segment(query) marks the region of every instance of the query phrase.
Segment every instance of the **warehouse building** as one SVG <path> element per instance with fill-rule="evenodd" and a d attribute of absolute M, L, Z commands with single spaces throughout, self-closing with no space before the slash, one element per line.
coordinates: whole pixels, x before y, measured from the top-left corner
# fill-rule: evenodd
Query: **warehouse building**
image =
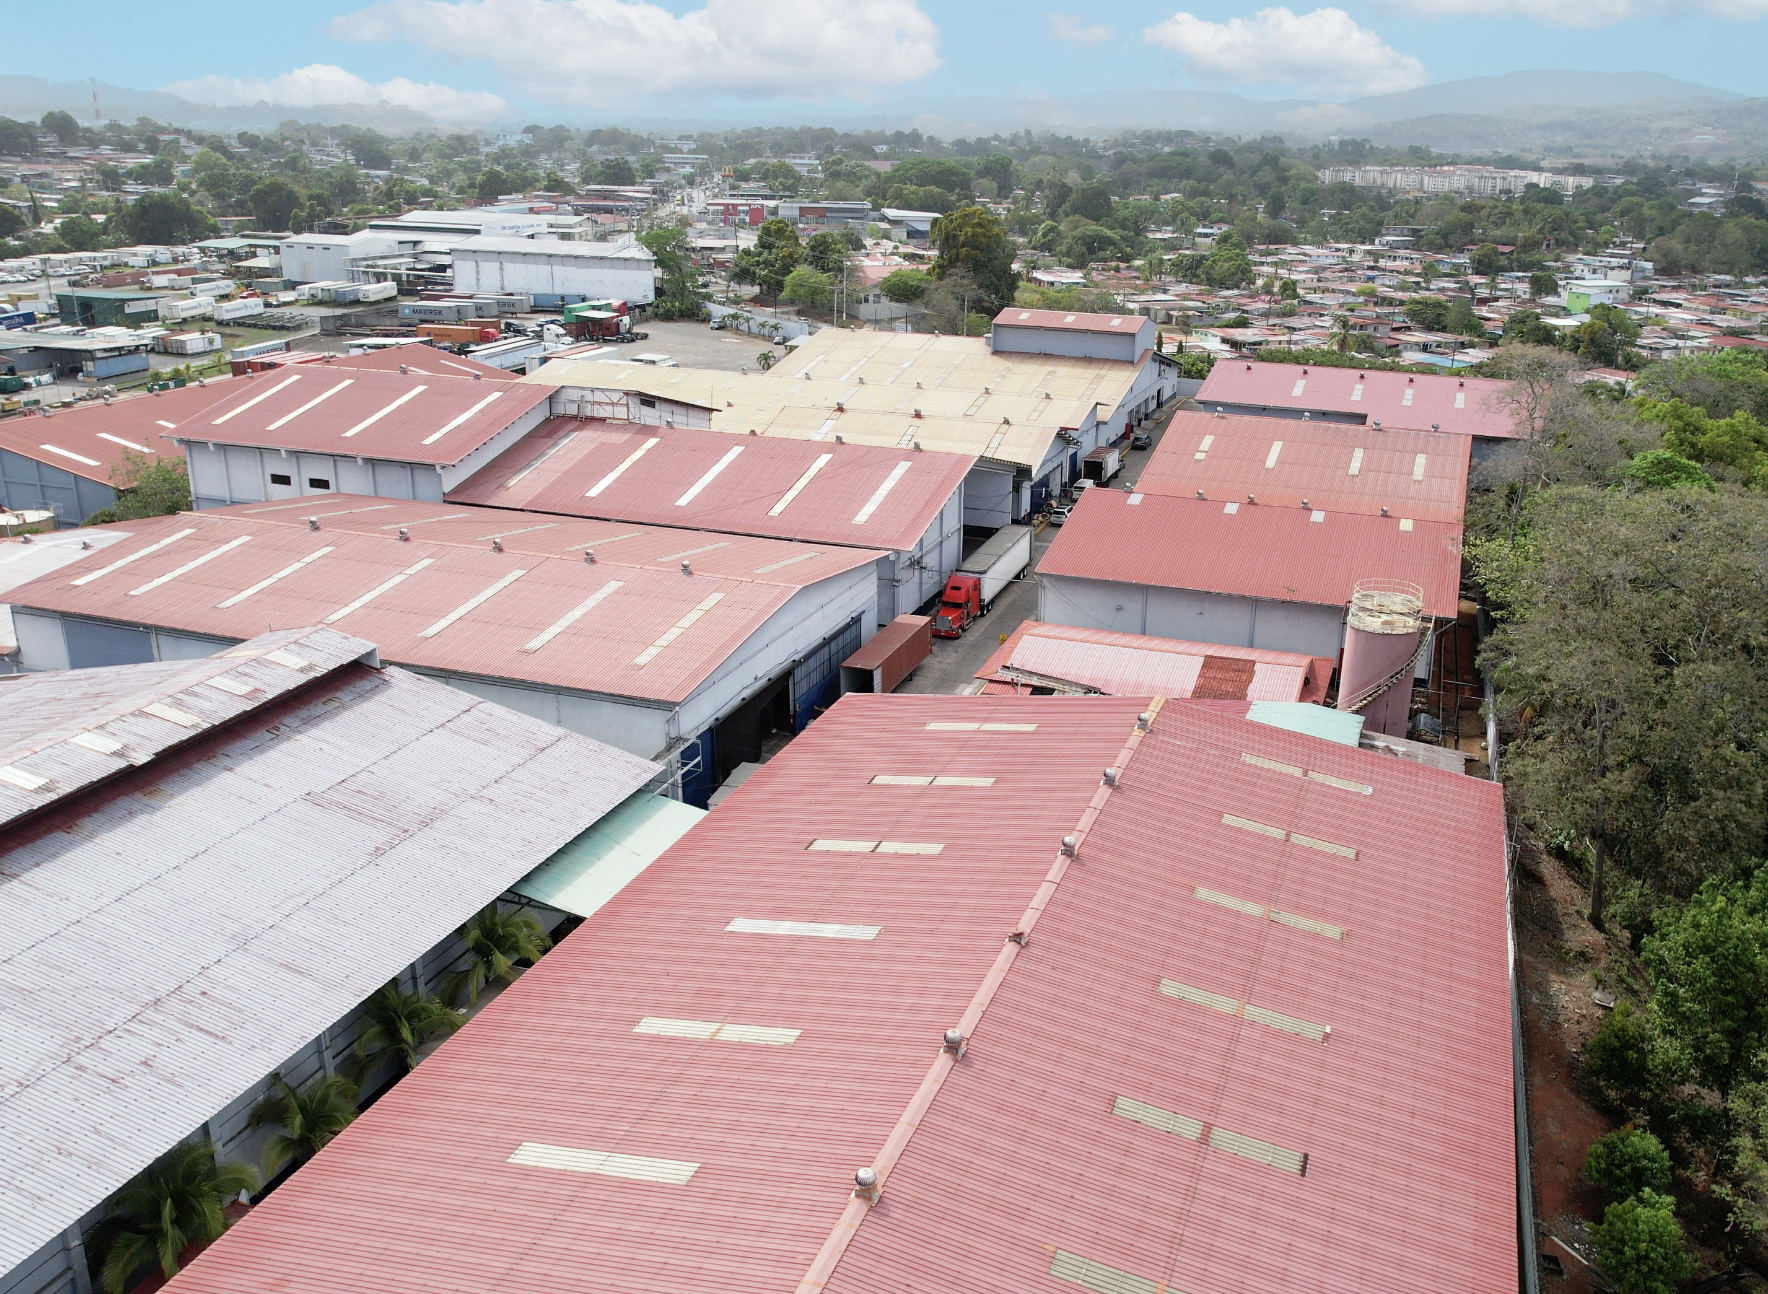
<path fill-rule="evenodd" d="M 179 452 L 162 438 L 166 432 L 227 396 L 234 386 L 226 378 L 203 384 L 88 403 L 44 414 L 0 420 L 0 504 L 8 511 L 53 511 L 60 526 L 78 526 L 95 512 L 116 504 L 114 480 L 131 455 L 152 460 Z"/>
<path fill-rule="evenodd" d="M 446 1294 L 462 1285 L 609 1294 L 711 1286 L 779 1294 L 963 1288 L 990 1294 L 1244 1290 L 1408 1294 L 1419 1287 L 1418 1238 L 1427 1235 L 1431 1289 L 1509 1291 L 1519 1278 L 1504 812 L 1500 787 L 1269 725 L 1249 702 L 847 696 L 592 919 L 169 1286 L 170 1294 L 225 1294 L 270 1287 L 352 1294 Z"/>
<path fill-rule="evenodd" d="M 458 242 L 451 247 L 455 291 L 462 294 L 515 292 L 530 295 L 538 308 L 549 309 L 576 302 L 609 298 L 623 299 L 635 306 L 647 306 L 655 299 L 655 261 L 648 249 L 635 241 L 623 243 L 588 242 L 481 236 Z"/>
<path fill-rule="evenodd" d="M 1499 442 L 1516 437 L 1515 410 L 1510 406 L 1511 383 L 1495 379 L 1232 360 L 1216 362 L 1195 399 L 1206 411 L 1300 420 L 1305 415 L 1311 420 L 1442 432 L 1473 437 L 1475 459 Z"/>
<path fill-rule="evenodd" d="M 700 806 L 736 764 L 760 760 L 765 743 L 804 729 L 839 694 L 839 665 L 875 631 L 878 551 L 474 508 L 337 495 L 129 522 L 129 538 L 8 593 L 24 671 L 60 670 L 206 655 L 274 625 L 323 624 L 369 638 L 388 661 L 667 766 L 670 795 Z"/>
<path fill-rule="evenodd" d="M 509 382 L 412 372 L 392 373 L 319 362 L 250 375 L 230 388 L 224 401 L 180 422 L 167 436 L 185 449 L 194 504 L 200 509 L 342 492 L 435 502 L 547 418 L 547 392 Z"/>
<path fill-rule="evenodd" d="M 1316 509 L 1458 523 L 1464 515 L 1471 444 L 1470 436 L 1352 424 L 1180 411 L 1175 413 L 1137 478 L 1135 488 L 1143 493 L 1226 501 L 1239 500 L 1264 506 Z"/>
<path fill-rule="evenodd" d="M 1106 359 L 1135 364 L 1156 347 L 1159 333 L 1153 320 L 1145 316 L 1125 315 L 1119 316 L 1047 310 L 1029 310 L 1010 307 L 1001 311 L 993 322 L 989 342 L 993 353 Z"/>
<path fill-rule="evenodd" d="M 458 926 L 582 837 L 659 775 L 654 764 L 378 662 L 373 644 L 329 628 L 261 634 L 220 656 L 23 678 L 0 690 L 0 905 L 5 911 L 5 1096 L 0 1098 L 0 1290 L 7 1294 L 91 1294 L 86 1242 L 116 1190 L 186 1139 L 207 1139 L 225 1159 L 255 1164 L 266 1133 L 249 1128 L 250 1112 L 278 1074 L 297 1086 L 344 1064 L 361 1029 L 359 1005 L 389 979 L 408 989 L 434 989 L 459 956 Z"/>
<path fill-rule="evenodd" d="M 602 405 L 630 396 L 655 402 L 653 417 L 737 434 L 924 450 L 970 456 L 976 460 L 965 487 L 965 523 L 994 528 L 1043 509 L 1060 489 L 1082 477 L 1082 460 L 1089 451 L 1118 442 L 1137 422 L 1176 396 L 1178 378 L 1173 363 L 1150 349 L 1131 362 L 1114 357 L 1126 346 L 1121 334 L 1077 329 L 1068 335 L 1080 351 L 1096 345 L 1100 355 L 1053 355 L 990 349 L 989 339 L 835 329 L 817 331 L 765 374 L 590 363 L 551 362 L 521 381 L 560 389 L 556 412 L 609 418 Z"/>
<path fill-rule="evenodd" d="M 1108 631 L 1028 620 L 1019 625 L 976 673 L 982 695 L 1074 695 L 1163 696 L 1171 698 L 1296 703 L 1319 703 L 1325 698 L 1334 668 L 1333 659 Z"/>
<path fill-rule="evenodd" d="M 0 331 L 0 375 L 15 376 L 47 373 L 56 377 L 77 376 L 97 382 L 149 369 L 148 352 L 154 341 L 145 331 L 43 332 L 16 329 Z M 138 320 L 136 328 L 158 328 L 157 313 Z"/>
<path fill-rule="evenodd" d="M 1406 582 L 1419 588 L 1422 614 L 1453 621 L 1458 613 L 1462 530 L 1459 523 L 1109 490 L 1088 490 L 1039 563 L 1039 621 L 1336 659 L 1344 640 L 1346 608 L 1359 581 L 1375 578 Z"/>
<path fill-rule="evenodd" d="M 531 511 L 887 550 L 878 563 L 878 624 L 936 597 L 963 556 L 964 484 L 974 459 L 958 455 L 765 437 L 733 437 L 683 426 L 634 428 L 630 423 L 555 417 L 447 494 L 448 502 L 525 509 Z"/>

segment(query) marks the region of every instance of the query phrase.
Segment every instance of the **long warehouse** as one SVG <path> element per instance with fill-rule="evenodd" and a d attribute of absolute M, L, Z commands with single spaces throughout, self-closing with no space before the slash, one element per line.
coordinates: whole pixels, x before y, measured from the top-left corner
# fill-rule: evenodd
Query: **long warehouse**
<path fill-rule="evenodd" d="M 329 624 L 376 642 L 384 659 L 668 766 L 674 796 L 700 806 L 737 763 L 756 761 L 770 732 L 798 732 L 839 694 L 839 664 L 875 632 L 878 551 L 512 512 L 336 495 L 329 497 L 128 522 L 129 537 L 9 592 L 23 670 L 67 669 L 204 655 L 275 625 Z"/>

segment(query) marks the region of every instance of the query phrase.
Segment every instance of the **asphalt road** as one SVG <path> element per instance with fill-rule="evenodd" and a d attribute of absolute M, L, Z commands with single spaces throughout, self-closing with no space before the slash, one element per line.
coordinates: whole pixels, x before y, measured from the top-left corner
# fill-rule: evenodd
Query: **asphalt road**
<path fill-rule="evenodd" d="M 976 682 L 975 673 L 1022 622 L 1036 617 L 1038 588 L 1035 569 L 1043 554 L 1061 531 L 1056 527 L 1048 527 L 1033 536 L 1032 566 L 1024 578 L 1002 593 L 989 613 L 976 622 L 958 640 L 934 637 L 929 658 L 896 690 L 900 693 L 958 694 Z M 1132 450 L 1125 454 L 1125 466 L 1111 484 L 1116 489 L 1136 481 L 1152 450 Z M 1157 420 L 1144 424 L 1157 445 L 1177 404 L 1162 411 Z"/>

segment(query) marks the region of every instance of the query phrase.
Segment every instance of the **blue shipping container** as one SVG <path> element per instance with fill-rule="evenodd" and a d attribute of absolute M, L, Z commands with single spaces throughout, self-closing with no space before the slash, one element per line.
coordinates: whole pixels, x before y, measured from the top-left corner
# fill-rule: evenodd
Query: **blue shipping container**
<path fill-rule="evenodd" d="M 0 313 L 0 329 L 12 330 L 36 324 L 36 317 L 33 311 L 16 311 L 7 313 Z"/>

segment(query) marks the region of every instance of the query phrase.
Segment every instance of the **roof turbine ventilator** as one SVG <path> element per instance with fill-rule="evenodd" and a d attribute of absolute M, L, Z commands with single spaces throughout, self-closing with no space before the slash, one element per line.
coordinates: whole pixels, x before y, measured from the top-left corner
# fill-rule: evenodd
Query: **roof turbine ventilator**
<path fill-rule="evenodd" d="M 854 1173 L 855 1188 L 853 1195 L 870 1203 L 876 1203 L 879 1196 L 879 1178 L 875 1168 L 868 1166 L 859 1169 Z"/>
<path fill-rule="evenodd" d="M 1072 835 L 1063 836 L 1059 852 L 1064 856 L 1072 858 L 1077 857 L 1078 841 L 1076 837 Z"/>
<path fill-rule="evenodd" d="M 942 1042 L 942 1052 L 961 1058 L 967 1049 L 967 1040 L 960 1027 L 951 1027 L 944 1032 Z"/>

